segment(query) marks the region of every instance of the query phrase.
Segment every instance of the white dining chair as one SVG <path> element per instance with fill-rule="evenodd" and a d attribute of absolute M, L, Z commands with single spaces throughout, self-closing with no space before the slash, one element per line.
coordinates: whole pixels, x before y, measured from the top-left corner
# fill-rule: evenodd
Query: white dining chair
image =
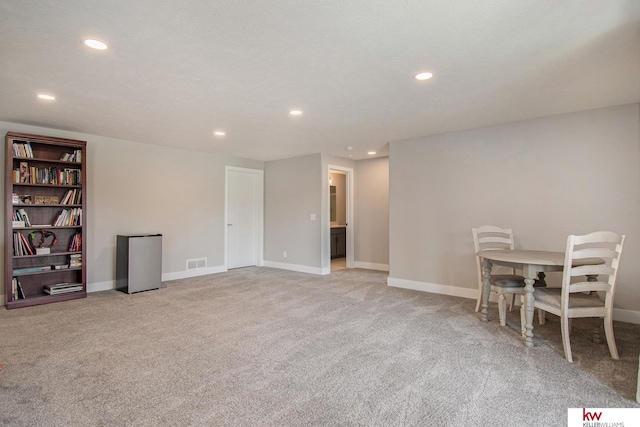
<path fill-rule="evenodd" d="M 535 307 L 542 311 L 551 313 L 560 317 L 561 331 L 565 357 L 569 362 L 573 362 L 569 335 L 570 331 L 570 318 L 590 317 L 603 318 L 606 338 L 612 359 L 619 359 L 615 341 L 612 320 L 614 295 L 619 262 L 625 236 L 606 231 L 600 231 L 581 236 L 573 235 L 568 235 L 561 288 L 540 288 L 534 290 Z M 603 263 L 574 266 L 577 261 L 585 258 L 602 260 Z M 540 322 L 544 322 L 543 313 Z M 603 294 L 603 300 L 599 293 Z"/>
<path fill-rule="evenodd" d="M 512 269 L 511 274 L 491 274 L 491 291 L 498 295 L 498 304 L 500 324 L 506 326 L 506 296 L 510 297 L 509 306 L 510 310 L 513 306 L 515 295 L 524 295 L 524 276 L 516 274 L 515 269 Z M 514 239 L 512 229 L 506 229 L 490 225 L 486 225 L 472 229 L 475 252 L 476 253 L 482 250 L 514 250 Z M 482 270 L 482 259 L 476 255 L 476 262 L 478 281 L 478 293 L 475 311 L 478 312 L 481 304 L 483 283 Z M 534 287 L 547 286 L 542 276 L 540 276 L 540 280 L 536 280 Z"/>

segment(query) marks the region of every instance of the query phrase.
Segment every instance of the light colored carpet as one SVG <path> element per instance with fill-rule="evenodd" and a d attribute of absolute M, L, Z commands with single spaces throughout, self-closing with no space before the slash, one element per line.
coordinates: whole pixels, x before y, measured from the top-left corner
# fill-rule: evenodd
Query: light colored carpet
<path fill-rule="evenodd" d="M 591 321 L 574 320 L 572 333 L 575 364 L 564 361 L 558 321 L 550 316 L 545 326 L 536 326 L 536 347 L 527 350 L 520 341 L 517 310 L 509 313 L 508 327 L 499 327 L 496 305 L 491 305 L 491 323 L 480 323 L 475 301 L 386 287 L 386 273 L 363 270 L 342 270 L 323 277 L 266 268 L 247 268 L 214 275 L 165 283 L 165 288 L 132 295 L 111 291 L 92 294 L 86 299 L 14 310 L 0 310 L 0 362 L 7 364 L 0 374 L 0 424 L 15 426 L 411 426 L 566 425 L 568 407 L 640 407 L 634 402 L 640 334 L 640 325 L 614 324 L 621 360 L 611 361 L 606 345 L 590 343 Z"/>

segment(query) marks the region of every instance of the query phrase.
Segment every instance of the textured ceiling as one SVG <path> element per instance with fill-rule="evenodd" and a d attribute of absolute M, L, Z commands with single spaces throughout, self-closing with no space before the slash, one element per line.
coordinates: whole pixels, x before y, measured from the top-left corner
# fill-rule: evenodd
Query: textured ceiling
<path fill-rule="evenodd" d="M 317 153 L 365 158 L 369 149 L 385 155 L 391 141 L 536 117 L 640 101 L 640 0 L 315 0 L 187 0 L 0 0 L 0 120 L 265 160 Z M 80 42 L 87 36 L 106 41 L 111 47 L 105 52 L 91 51 Z M 413 74 L 423 70 L 432 71 L 436 77 L 423 83 L 412 79 Z M 57 101 L 47 102 L 36 99 L 36 92 L 54 93 Z M 291 117 L 286 112 L 294 106 L 305 110 L 301 117 Z M 227 130 L 224 139 L 212 136 L 214 128 Z"/>

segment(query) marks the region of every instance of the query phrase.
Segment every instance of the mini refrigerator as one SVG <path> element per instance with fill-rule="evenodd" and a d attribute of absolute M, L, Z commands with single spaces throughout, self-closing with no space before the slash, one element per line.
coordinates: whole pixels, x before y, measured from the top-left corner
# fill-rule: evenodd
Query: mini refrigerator
<path fill-rule="evenodd" d="M 162 234 L 145 234 L 143 235 L 117 235 L 116 278 L 116 289 L 129 294 L 155 289 L 161 288 L 162 262 Z"/>

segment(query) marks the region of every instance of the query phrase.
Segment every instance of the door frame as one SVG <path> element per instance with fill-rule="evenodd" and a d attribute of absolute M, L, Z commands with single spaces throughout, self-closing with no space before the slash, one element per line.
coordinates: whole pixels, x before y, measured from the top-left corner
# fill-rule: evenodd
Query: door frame
<path fill-rule="evenodd" d="M 355 224 L 354 217 L 354 168 L 328 164 L 327 173 L 327 184 L 331 171 L 341 172 L 345 174 L 346 188 L 346 238 L 347 242 L 346 253 L 346 260 L 347 268 L 354 268 L 354 228 Z M 327 245 L 326 254 L 329 261 L 329 271 L 331 262 L 331 230 L 330 207 L 330 185 L 326 185 L 327 201 L 326 211 L 328 228 L 325 239 Z"/>
<path fill-rule="evenodd" d="M 225 166 L 225 201 L 224 224 L 224 261 L 225 269 L 228 270 L 228 231 L 229 187 L 229 171 L 249 173 L 256 176 L 255 196 L 256 208 L 256 256 L 257 266 L 263 266 L 264 264 L 264 183 L 264 170 L 246 168 L 231 166 Z"/>

